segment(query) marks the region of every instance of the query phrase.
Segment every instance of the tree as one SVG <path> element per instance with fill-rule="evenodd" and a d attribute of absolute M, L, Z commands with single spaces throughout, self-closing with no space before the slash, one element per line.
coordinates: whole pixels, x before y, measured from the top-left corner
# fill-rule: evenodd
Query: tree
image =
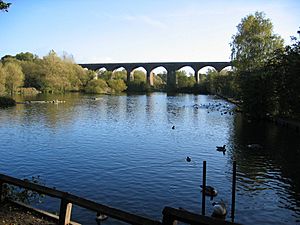
<path fill-rule="evenodd" d="M 33 61 L 20 61 L 20 64 L 25 77 L 24 84 L 25 87 L 33 87 L 39 90 L 41 90 L 43 89 L 45 69 L 43 67 L 42 60 L 40 59 L 36 59 Z"/>
<path fill-rule="evenodd" d="M 111 79 L 112 79 L 113 75 L 112 77 L 112 71 L 102 70 L 100 71 L 98 71 L 97 76 L 98 78 L 103 79 L 107 81 Z"/>
<path fill-rule="evenodd" d="M 176 75 L 178 83 L 177 86 L 179 89 L 184 88 L 190 89 L 194 86 L 196 82 L 194 76 L 190 75 L 191 76 L 187 76 L 187 73 L 184 71 L 176 71 Z"/>
<path fill-rule="evenodd" d="M 163 73 L 160 73 L 156 75 L 161 78 L 162 82 L 165 84 L 167 84 L 167 72 L 164 71 Z"/>
<path fill-rule="evenodd" d="M 85 88 L 85 92 L 90 93 L 100 94 L 104 94 L 107 93 L 108 89 L 108 86 L 106 82 L 104 81 L 106 80 L 100 79 L 95 79 L 90 81 L 89 81 L 86 87 Z"/>
<path fill-rule="evenodd" d="M 238 33 L 232 36 L 231 49 L 231 55 L 234 66 L 240 71 L 252 71 L 263 66 L 268 60 L 272 57 L 275 50 L 283 48 L 283 39 L 279 36 L 273 33 L 273 26 L 271 20 L 265 18 L 265 14 L 262 12 L 255 12 L 255 15 L 249 15 L 242 19 L 240 24 L 237 25 Z"/>
<path fill-rule="evenodd" d="M 2 57 L 1 60 L 2 61 L 4 61 L 8 59 L 11 59 L 16 58 L 14 56 L 10 55 L 6 55 Z"/>
<path fill-rule="evenodd" d="M 276 98 L 278 102 L 278 106 L 276 109 L 278 110 L 278 114 L 283 117 L 287 117 L 296 119 L 300 119 L 300 76 L 299 78 L 300 70 L 300 41 L 293 37 L 294 44 L 286 47 L 283 51 L 277 51 L 274 57 L 270 62 L 268 66 L 268 71 L 271 71 L 273 75 L 273 78 L 276 91 Z"/>
<path fill-rule="evenodd" d="M 269 113 L 274 114 L 276 110 L 276 91 L 273 74 L 267 67 L 267 65 L 272 58 L 274 58 L 275 52 L 283 50 L 283 40 L 280 36 L 273 34 L 273 26 L 271 20 L 265 18 L 265 14 L 262 12 L 257 12 L 253 15 L 249 15 L 242 19 L 241 23 L 237 25 L 238 30 L 237 34 L 232 37 L 231 49 L 232 53 L 231 55 L 233 64 L 236 68 L 237 83 L 240 97 L 243 103 L 242 107 L 244 111 L 255 117 L 263 117 Z"/>
<path fill-rule="evenodd" d="M 153 78 L 153 85 L 155 89 L 159 90 L 163 90 L 166 86 L 166 84 L 160 76 L 156 75 L 154 75 Z"/>
<path fill-rule="evenodd" d="M 2 63 L 0 63 L 0 96 L 5 94 L 5 86 L 6 74 L 4 69 L 2 65 Z"/>
<path fill-rule="evenodd" d="M 52 49 L 47 56 L 43 57 L 42 63 L 43 73 L 42 78 L 41 76 L 42 82 L 42 90 L 45 92 L 63 92 L 67 90 L 70 86 L 70 82 L 68 81 L 66 72 L 68 72 L 66 68 L 64 66 L 61 59 L 56 54 Z"/>
<path fill-rule="evenodd" d="M 1 0 L 0 1 L 0 10 L 3 11 L 9 12 L 8 11 L 9 6 L 10 8 L 11 3 L 6 3 Z"/>
<path fill-rule="evenodd" d="M 112 78 L 116 80 L 122 79 L 122 80 L 126 81 L 127 79 L 127 74 L 126 70 L 122 70 L 120 71 L 116 71 L 112 74 Z"/>
<path fill-rule="evenodd" d="M 118 79 L 114 80 L 110 80 L 107 82 L 109 86 L 112 90 L 110 91 L 118 93 L 122 92 L 127 89 L 127 87 L 123 79 Z"/>
<path fill-rule="evenodd" d="M 22 61 L 32 61 L 37 58 L 38 58 L 37 56 L 29 52 L 24 53 L 22 52 L 17 54 L 16 54 L 15 58 Z"/>
<path fill-rule="evenodd" d="M 9 62 L 4 65 L 4 67 L 6 75 L 6 81 L 5 83 L 7 91 L 12 95 L 18 90 L 16 89 L 23 85 L 24 79 L 24 74 L 23 74 L 21 66 L 17 63 L 13 62 Z"/>
<path fill-rule="evenodd" d="M 138 83 L 145 82 L 146 82 L 146 77 L 145 73 L 141 70 L 134 70 L 133 74 L 134 80 L 134 82 Z"/>

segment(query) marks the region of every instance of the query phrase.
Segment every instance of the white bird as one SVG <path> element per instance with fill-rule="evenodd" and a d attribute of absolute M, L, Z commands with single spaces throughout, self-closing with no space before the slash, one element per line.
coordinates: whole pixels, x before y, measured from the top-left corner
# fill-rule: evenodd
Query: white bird
<path fill-rule="evenodd" d="M 108 217 L 108 216 L 104 214 L 98 212 L 96 217 L 96 221 L 103 221 L 109 218 Z"/>
<path fill-rule="evenodd" d="M 213 207 L 213 212 L 212 216 L 215 217 L 219 217 L 219 218 L 221 217 L 222 218 L 226 216 L 227 212 L 225 203 L 222 201 L 220 202 L 214 202 L 212 203 Z"/>

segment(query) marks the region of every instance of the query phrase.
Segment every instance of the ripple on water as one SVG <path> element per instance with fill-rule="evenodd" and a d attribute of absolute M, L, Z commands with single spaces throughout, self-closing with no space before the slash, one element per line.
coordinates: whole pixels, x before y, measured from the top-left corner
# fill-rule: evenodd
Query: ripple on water
<path fill-rule="evenodd" d="M 286 153 L 299 146 L 299 137 L 292 133 L 284 131 L 271 125 L 245 121 L 240 115 L 223 115 L 215 108 L 208 113 L 206 107 L 193 108 L 193 104 L 227 104 L 222 100 L 209 96 L 186 95 L 170 96 L 159 93 L 150 95 L 114 96 L 101 96 L 99 101 L 92 101 L 87 96 L 72 94 L 56 98 L 66 100 L 66 104 L 62 105 L 45 104 L 23 105 L 0 111 L 0 171 L 20 178 L 41 175 L 46 184 L 108 205 L 142 215 L 161 219 L 161 212 L 164 206 L 182 207 L 193 212 L 201 212 L 202 161 L 207 160 L 207 184 L 216 187 L 220 193 L 214 200 L 224 200 L 230 207 L 231 199 L 232 159 L 237 160 L 237 188 L 236 221 L 245 224 L 294 224 L 299 222 L 300 190 L 298 155 Z M 84 224 L 94 224 L 94 219 L 89 212 L 76 207 L 73 217 Z M 262 151 L 251 151 L 245 147 L 250 143 L 260 143 L 266 146 Z M 224 144 L 228 147 L 225 155 L 216 151 L 216 147 Z M 207 197 L 206 201 L 208 216 L 212 211 L 211 200 Z M 108 219 L 107 224 L 119 224 Z M 53 208 L 55 204 L 49 203 L 47 207 Z M 187 156 L 191 157 L 191 162 L 186 161 Z"/>

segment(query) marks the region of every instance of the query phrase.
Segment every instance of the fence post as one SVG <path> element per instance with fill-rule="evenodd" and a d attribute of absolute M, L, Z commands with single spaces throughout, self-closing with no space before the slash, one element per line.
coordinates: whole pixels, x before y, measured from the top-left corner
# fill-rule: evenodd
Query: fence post
<path fill-rule="evenodd" d="M 177 225 L 177 220 L 174 220 L 173 216 L 171 216 L 169 212 L 169 208 L 167 207 L 166 206 L 163 210 L 163 213 L 162 211 L 163 215 L 162 224 L 165 225 Z"/>
<path fill-rule="evenodd" d="M 233 175 L 232 180 L 232 201 L 231 212 L 231 216 L 232 222 L 234 222 L 235 212 L 235 200 L 236 184 L 236 161 L 233 161 L 233 173 L 232 177 Z"/>
<path fill-rule="evenodd" d="M 70 223 L 71 219 L 71 214 L 72 204 L 68 202 L 66 198 L 65 197 L 67 196 L 64 196 L 61 200 L 60 208 L 59 219 L 59 225 L 66 225 Z"/>
<path fill-rule="evenodd" d="M 3 197 L 4 193 L 4 184 L 2 180 L 0 180 L 0 204 L 3 200 L 4 196 Z"/>
<path fill-rule="evenodd" d="M 202 189 L 202 215 L 205 215 L 205 199 L 206 183 L 206 161 L 203 161 L 203 174 Z"/>
<path fill-rule="evenodd" d="M 168 216 L 163 216 L 162 224 L 165 225 L 177 225 L 177 220 L 175 220 Z"/>

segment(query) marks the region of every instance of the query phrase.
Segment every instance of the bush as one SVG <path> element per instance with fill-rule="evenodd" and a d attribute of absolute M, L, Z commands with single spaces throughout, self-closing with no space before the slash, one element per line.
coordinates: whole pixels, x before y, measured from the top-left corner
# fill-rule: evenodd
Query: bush
<path fill-rule="evenodd" d="M 0 97 L 0 107 L 7 107 L 14 106 L 16 105 L 16 101 L 13 99 L 9 97 Z"/>
<path fill-rule="evenodd" d="M 28 189 L 22 188 L 15 186 L 7 184 L 4 184 L 3 189 L 3 196 L 7 199 L 20 202 L 27 204 L 36 203 L 42 203 L 42 199 L 46 196 L 44 194 L 40 194 L 34 191 L 32 191 Z M 24 181 L 35 184 L 42 185 L 44 186 L 44 184 L 41 180 L 40 176 L 34 177 L 36 176 L 32 176 L 31 179 L 24 179 Z"/>
<path fill-rule="evenodd" d="M 135 81 L 131 81 L 127 84 L 128 86 L 128 87 L 127 91 L 130 92 L 135 92 L 139 93 L 150 92 L 151 90 L 151 89 L 150 85 L 145 82 L 142 81 L 142 82 L 134 80 Z"/>
<path fill-rule="evenodd" d="M 108 91 L 108 86 L 106 82 L 105 81 L 105 80 L 100 79 L 97 79 L 89 81 L 86 87 L 85 88 L 85 92 L 89 93 L 102 94 L 106 94 Z"/>
<path fill-rule="evenodd" d="M 112 92 L 113 92 L 119 93 L 124 91 L 128 88 L 127 87 L 125 83 L 124 80 L 119 79 L 117 80 L 109 80 L 107 81 L 109 86 L 110 87 Z"/>

